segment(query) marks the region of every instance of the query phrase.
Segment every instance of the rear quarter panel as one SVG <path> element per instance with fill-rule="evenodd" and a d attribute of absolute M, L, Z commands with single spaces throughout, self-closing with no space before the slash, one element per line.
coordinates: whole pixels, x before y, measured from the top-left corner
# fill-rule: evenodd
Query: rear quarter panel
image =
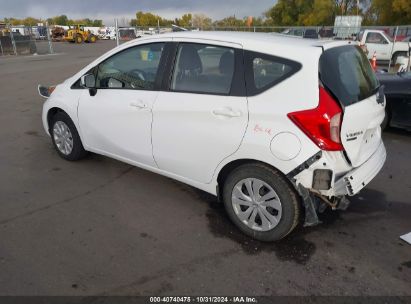
<path fill-rule="evenodd" d="M 255 45 L 252 50 L 296 61 L 302 63 L 302 69 L 284 81 L 256 96 L 248 97 L 249 123 L 242 144 L 236 153 L 223 161 L 217 169 L 217 173 L 228 163 L 240 159 L 248 159 L 260 161 L 271 165 L 286 175 L 320 150 L 286 115 L 291 112 L 318 107 L 319 97 L 318 64 L 318 60 L 322 52 L 322 48 L 311 48 L 309 53 L 298 50 L 281 50 L 282 46 L 276 51 L 263 45 Z M 273 138 L 282 133 L 293 133 L 300 143 L 300 150 L 296 156 L 291 159 L 283 160 L 288 157 L 278 157 L 278 155 L 285 155 L 296 154 L 287 150 L 296 148 L 287 145 L 287 140 L 282 146 L 272 145 Z"/>

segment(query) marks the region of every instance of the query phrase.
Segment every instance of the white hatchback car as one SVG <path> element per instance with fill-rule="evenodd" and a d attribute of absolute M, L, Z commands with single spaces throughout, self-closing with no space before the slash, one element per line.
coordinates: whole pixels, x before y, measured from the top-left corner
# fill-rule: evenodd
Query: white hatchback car
<path fill-rule="evenodd" d="M 346 42 L 319 41 L 265 34 L 225 32 L 179 32 L 135 40 L 113 49 L 56 87 L 39 87 L 40 94 L 48 98 L 43 107 L 43 124 L 60 156 L 68 160 L 76 160 L 85 156 L 88 151 L 108 156 L 169 177 L 218 196 L 223 202 L 230 218 L 245 234 L 262 241 L 280 240 L 294 229 L 303 214 L 305 226 L 319 223 L 317 214 L 329 206 L 335 209 L 345 209 L 348 205 L 347 197 L 356 194 L 377 175 L 386 160 L 386 153 L 381 137 L 380 125 L 385 116 L 385 98 L 367 59 L 359 47 Z"/>

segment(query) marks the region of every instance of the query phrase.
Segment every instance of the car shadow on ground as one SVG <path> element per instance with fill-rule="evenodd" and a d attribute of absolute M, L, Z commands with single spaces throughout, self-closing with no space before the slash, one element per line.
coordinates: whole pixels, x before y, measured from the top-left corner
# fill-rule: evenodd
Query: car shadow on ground
<path fill-rule="evenodd" d="M 411 129 L 406 129 L 394 127 L 389 126 L 391 127 L 387 127 L 383 132 L 383 136 L 385 132 L 386 133 L 398 135 L 405 136 L 411 136 Z"/>
<path fill-rule="evenodd" d="M 334 211 L 329 208 L 319 215 L 321 224 L 314 227 L 303 227 L 303 213 L 299 226 L 291 234 L 281 241 L 272 243 L 266 243 L 254 240 L 245 235 L 237 229 L 228 217 L 225 211 L 224 206 L 215 196 L 185 185 L 181 185 L 180 189 L 191 194 L 210 206 L 206 214 L 210 231 L 215 237 L 229 239 L 240 245 L 245 254 L 251 255 L 255 255 L 263 252 L 274 253 L 280 261 L 290 261 L 301 265 L 305 265 L 316 251 L 316 243 L 306 240 L 306 236 L 316 232 L 323 233 L 330 232 L 330 230 L 337 235 L 346 235 L 350 234 L 341 228 L 349 222 L 355 224 L 356 220 L 355 217 L 364 217 L 361 215 L 378 215 L 387 211 L 391 205 L 386 199 L 385 194 L 375 190 L 365 189 L 356 197 L 350 198 L 351 204 L 346 211 Z M 346 220 L 351 215 L 355 215 L 353 220 Z M 411 211 L 411 204 L 408 209 Z M 357 222 L 361 222 L 360 218 Z"/>

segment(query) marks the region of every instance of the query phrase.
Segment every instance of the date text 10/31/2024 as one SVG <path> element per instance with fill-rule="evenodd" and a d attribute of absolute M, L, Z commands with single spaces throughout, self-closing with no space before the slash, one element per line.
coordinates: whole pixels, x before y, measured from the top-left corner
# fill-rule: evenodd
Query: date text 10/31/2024
<path fill-rule="evenodd" d="M 204 297 L 200 296 L 194 297 L 177 297 L 150 297 L 150 303 L 259 303 L 255 297 L 245 297 L 241 296 L 237 297 L 216 297 L 208 296 Z"/>

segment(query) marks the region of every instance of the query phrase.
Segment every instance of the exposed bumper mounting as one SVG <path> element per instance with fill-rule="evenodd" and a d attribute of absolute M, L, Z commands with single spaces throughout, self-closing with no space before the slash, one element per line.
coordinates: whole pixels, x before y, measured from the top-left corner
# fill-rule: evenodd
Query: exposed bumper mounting
<path fill-rule="evenodd" d="M 349 172 L 334 183 L 334 191 L 336 196 L 348 195 L 352 196 L 358 193 L 362 189 L 376 176 L 383 166 L 385 162 L 386 158 L 386 151 L 382 141 L 376 152 L 363 164 L 359 167 Z"/>

